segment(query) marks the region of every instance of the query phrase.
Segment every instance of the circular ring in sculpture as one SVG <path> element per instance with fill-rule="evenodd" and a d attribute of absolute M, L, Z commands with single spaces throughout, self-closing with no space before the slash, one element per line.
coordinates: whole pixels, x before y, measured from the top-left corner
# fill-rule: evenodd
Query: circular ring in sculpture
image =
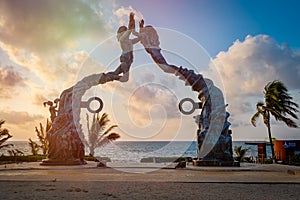
<path fill-rule="evenodd" d="M 87 107 L 86 107 L 89 112 L 94 113 L 99 113 L 103 108 L 103 101 L 98 97 L 91 97 L 86 103 Z M 90 105 L 94 100 L 99 102 L 99 108 L 95 110 L 93 110 L 90 106 Z"/>
<path fill-rule="evenodd" d="M 189 115 L 193 113 L 196 109 L 200 108 L 200 104 L 195 102 L 194 101 L 193 99 L 189 98 L 185 98 L 181 100 L 179 104 L 179 108 L 180 112 L 186 115 Z M 190 102 L 192 105 L 192 109 L 188 111 L 185 111 L 182 106 L 185 102 Z"/>

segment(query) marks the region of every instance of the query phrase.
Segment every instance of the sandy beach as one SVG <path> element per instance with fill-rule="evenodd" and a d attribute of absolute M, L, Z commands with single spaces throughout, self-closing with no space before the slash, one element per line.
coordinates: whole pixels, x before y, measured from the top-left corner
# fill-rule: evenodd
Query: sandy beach
<path fill-rule="evenodd" d="M 86 165 L 82 166 L 40 166 L 39 163 L 24 163 L 18 164 L 0 165 L 0 195 L 1 199 L 237 199 L 300 199 L 300 167 L 274 164 L 268 165 L 247 164 L 240 167 L 196 167 L 189 165 L 184 169 L 172 169 L 172 165 L 167 169 L 159 169 L 159 166 L 137 164 L 124 166 L 116 164 L 111 164 L 112 168 L 96 168 L 96 162 L 90 162 Z M 150 169 L 151 167 L 151 172 L 142 172 Z M 131 169 L 133 173 L 125 172 Z"/>

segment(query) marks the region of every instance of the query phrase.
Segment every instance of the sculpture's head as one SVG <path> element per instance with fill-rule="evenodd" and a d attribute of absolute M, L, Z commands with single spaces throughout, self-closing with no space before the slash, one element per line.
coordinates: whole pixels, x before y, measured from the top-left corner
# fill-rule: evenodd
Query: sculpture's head
<path fill-rule="evenodd" d="M 49 101 L 43 103 L 44 107 L 46 107 L 46 105 L 52 106 L 53 104 L 53 102 Z"/>
<path fill-rule="evenodd" d="M 118 42 L 122 34 L 126 31 L 127 31 L 127 27 L 126 26 L 123 26 L 119 27 L 119 28 L 117 32 L 117 36 Z"/>

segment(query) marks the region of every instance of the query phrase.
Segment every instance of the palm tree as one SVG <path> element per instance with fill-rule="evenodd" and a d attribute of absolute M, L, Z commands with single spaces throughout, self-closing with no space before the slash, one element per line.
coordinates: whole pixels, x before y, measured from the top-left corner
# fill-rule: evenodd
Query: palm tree
<path fill-rule="evenodd" d="M 269 139 L 271 147 L 272 153 L 272 158 L 275 159 L 274 147 L 273 144 L 271 131 L 270 118 L 272 114 L 276 121 L 281 121 L 285 123 L 289 127 L 298 128 L 297 124 L 288 116 L 290 116 L 295 119 L 298 119 L 296 112 L 300 112 L 296 109 L 299 108 L 298 104 L 292 101 L 294 99 L 288 94 L 288 90 L 282 82 L 276 80 L 268 83 L 264 88 L 264 93 L 265 103 L 260 101 L 256 105 L 257 112 L 255 113 L 251 119 L 252 126 L 256 126 L 256 121 L 260 115 L 263 117 L 264 124 L 267 126 Z"/>
<path fill-rule="evenodd" d="M 29 144 L 31 148 L 32 155 L 38 155 L 38 150 L 39 152 L 40 147 L 37 143 L 30 138 L 29 139 Z"/>
<path fill-rule="evenodd" d="M 49 130 L 51 127 L 51 120 L 50 122 L 47 118 L 46 127 L 45 131 L 44 128 L 41 122 L 39 125 L 40 125 L 39 130 L 36 126 L 35 129 L 36 133 L 40 143 L 42 144 L 38 146 L 42 149 L 44 155 L 46 155 L 48 151 L 49 145 L 49 143 L 47 139 L 46 140 L 46 135 Z"/>
<path fill-rule="evenodd" d="M 24 156 L 24 153 L 21 151 L 17 149 L 10 149 L 12 150 L 8 150 L 9 155 L 12 156 Z"/>
<path fill-rule="evenodd" d="M 95 150 L 97 147 L 103 146 L 109 143 L 110 142 L 120 138 L 120 135 L 116 133 L 110 133 L 113 129 L 117 127 L 117 125 L 113 125 L 106 129 L 106 125 L 107 126 L 109 121 L 110 121 L 107 114 L 103 113 L 101 117 L 100 117 L 99 113 L 93 115 L 92 124 L 90 127 L 89 120 L 89 116 L 90 115 L 86 114 L 87 120 L 88 136 L 88 140 L 86 144 L 89 148 L 90 153 L 93 157 L 94 156 Z"/>
<path fill-rule="evenodd" d="M 13 146 L 13 144 L 4 144 L 6 141 L 12 137 L 12 135 L 10 135 L 8 130 L 6 129 L 1 129 L 1 127 L 5 122 L 4 120 L 0 120 L 0 138 L 3 138 L 1 139 L 0 140 L 0 149 L 7 147 Z"/>
<path fill-rule="evenodd" d="M 247 148 L 242 148 L 242 146 L 236 146 L 234 149 L 235 152 L 237 156 L 237 161 L 240 162 L 241 162 L 246 153 L 249 149 Z"/>

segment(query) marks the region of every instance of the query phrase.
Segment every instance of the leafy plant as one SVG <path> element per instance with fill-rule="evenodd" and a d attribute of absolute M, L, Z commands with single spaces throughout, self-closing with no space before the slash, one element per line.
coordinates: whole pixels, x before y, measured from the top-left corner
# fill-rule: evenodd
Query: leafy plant
<path fill-rule="evenodd" d="M 46 136 L 47 133 L 51 127 L 52 123 L 47 118 L 46 126 L 45 130 L 41 122 L 39 125 L 40 125 L 39 130 L 36 126 L 35 129 L 35 130 L 37 134 L 38 139 L 40 143 L 39 147 L 42 149 L 44 155 L 46 155 L 48 151 L 49 145 L 49 143 Z"/>
<path fill-rule="evenodd" d="M 246 153 L 249 149 L 247 148 L 242 148 L 242 146 L 236 146 L 234 149 L 235 152 L 237 156 L 236 158 L 238 162 L 241 162 L 243 159 Z"/>
<path fill-rule="evenodd" d="M 104 112 L 101 117 L 98 113 L 93 115 L 92 123 L 90 127 L 89 119 L 89 115 L 87 114 L 86 113 L 87 121 L 88 135 L 88 139 L 85 144 L 89 147 L 90 155 L 94 156 L 96 147 L 100 147 L 103 146 L 109 143 L 110 142 L 120 138 L 120 135 L 116 133 L 111 133 L 112 130 L 117 127 L 117 125 L 113 125 L 106 129 L 107 126 L 110 120 L 109 121 L 108 115 Z"/>
<path fill-rule="evenodd" d="M 31 140 L 31 138 L 29 138 L 29 144 L 31 148 L 32 155 L 35 155 L 33 156 L 38 155 L 38 150 L 39 152 L 40 147 L 36 142 Z"/>
<path fill-rule="evenodd" d="M 300 165 L 300 154 L 296 154 L 298 155 L 294 155 L 291 159 L 292 164 L 295 164 Z"/>

